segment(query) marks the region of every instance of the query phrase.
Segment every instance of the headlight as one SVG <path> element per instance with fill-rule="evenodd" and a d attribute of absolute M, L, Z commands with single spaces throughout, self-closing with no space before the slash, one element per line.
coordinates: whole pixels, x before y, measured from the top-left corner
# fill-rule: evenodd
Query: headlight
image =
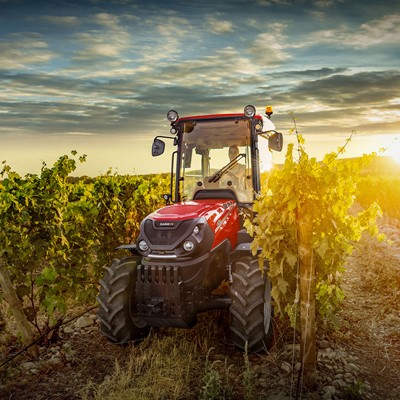
<path fill-rule="evenodd" d="M 148 244 L 143 240 L 141 240 L 138 244 L 138 246 L 141 251 L 146 252 L 149 248 Z"/>
<path fill-rule="evenodd" d="M 246 116 L 246 117 L 250 118 L 254 116 L 256 112 L 256 111 L 255 107 L 251 105 L 247 105 L 244 109 L 244 113 Z"/>
<path fill-rule="evenodd" d="M 167 114 L 167 119 L 171 122 L 175 122 L 179 117 L 177 112 L 173 110 L 170 110 Z"/>
<path fill-rule="evenodd" d="M 193 229 L 193 235 L 197 235 L 200 231 L 200 228 L 198 226 L 194 226 L 196 227 Z"/>
<path fill-rule="evenodd" d="M 263 127 L 261 123 L 257 123 L 255 126 L 256 132 L 260 133 L 261 131 L 262 133 L 262 129 Z"/>
<path fill-rule="evenodd" d="M 192 241 L 188 240 L 189 241 L 185 241 L 183 245 L 184 250 L 188 252 L 192 251 L 194 247 L 194 243 Z"/>

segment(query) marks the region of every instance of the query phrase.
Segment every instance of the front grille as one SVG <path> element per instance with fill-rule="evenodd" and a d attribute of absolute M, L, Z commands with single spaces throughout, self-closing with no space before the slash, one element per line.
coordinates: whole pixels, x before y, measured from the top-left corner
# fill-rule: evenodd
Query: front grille
<path fill-rule="evenodd" d="M 182 279 L 180 276 L 180 266 L 173 266 L 139 265 L 137 269 L 136 294 L 137 308 L 137 316 L 142 320 L 151 326 L 166 327 L 176 327 L 189 328 L 193 326 L 196 321 L 196 316 L 193 312 L 193 303 L 188 302 L 181 298 L 182 294 Z"/>
<path fill-rule="evenodd" d="M 173 245 L 178 239 L 182 239 L 186 237 L 190 234 L 190 230 L 193 220 L 177 221 L 165 221 L 170 223 L 166 224 L 160 226 L 159 222 L 155 222 L 151 220 L 146 220 L 144 226 L 144 232 L 150 243 L 154 245 L 169 246 Z"/>
<path fill-rule="evenodd" d="M 181 307 L 180 301 L 181 289 L 181 279 L 179 276 L 179 267 L 147 265 L 148 266 L 139 265 L 137 271 L 136 294 L 138 313 L 139 317 L 156 315 L 163 316 L 176 316 L 180 315 Z"/>

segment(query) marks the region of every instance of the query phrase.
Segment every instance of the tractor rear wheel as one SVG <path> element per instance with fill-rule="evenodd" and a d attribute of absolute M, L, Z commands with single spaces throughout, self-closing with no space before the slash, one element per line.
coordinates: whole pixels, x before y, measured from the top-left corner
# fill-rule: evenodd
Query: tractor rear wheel
<path fill-rule="evenodd" d="M 252 352 L 259 352 L 267 349 L 272 337 L 272 315 L 271 292 L 271 286 L 265 271 L 263 275 L 259 267 L 258 260 L 249 256 L 243 256 L 233 263 L 232 270 L 232 275 L 233 281 L 230 287 L 230 294 L 232 303 L 230 307 L 231 321 L 231 334 L 233 343 L 240 349 L 245 350 L 247 344 L 247 351 Z"/>
<path fill-rule="evenodd" d="M 120 343 L 125 343 L 131 341 L 141 340 L 148 335 L 150 329 L 148 325 L 135 316 L 137 312 L 136 301 L 136 285 L 137 267 L 140 262 L 140 257 L 127 257 L 121 260 L 119 259 L 114 259 L 111 267 L 106 268 L 106 272 L 104 277 L 100 282 L 100 291 L 97 298 L 99 306 L 98 317 L 100 321 L 100 332 L 113 342 Z"/>

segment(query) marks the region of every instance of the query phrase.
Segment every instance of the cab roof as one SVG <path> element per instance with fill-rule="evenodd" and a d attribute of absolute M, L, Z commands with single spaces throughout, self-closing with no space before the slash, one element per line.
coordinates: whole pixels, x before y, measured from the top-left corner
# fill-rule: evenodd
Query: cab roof
<path fill-rule="evenodd" d="M 179 123 L 189 122 L 197 120 L 204 120 L 202 121 L 209 120 L 214 120 L 235 119 L 250 119 L 243 113 L 231 113 L 229 114 L 214 114 L 195 116 L 191 116 L 181 117 L 176 121 L 172 123 L 171 124 L 171 125 Z M 261 115 L 255 114 L 254 118 L 258 119 L 262 119 Z"/>

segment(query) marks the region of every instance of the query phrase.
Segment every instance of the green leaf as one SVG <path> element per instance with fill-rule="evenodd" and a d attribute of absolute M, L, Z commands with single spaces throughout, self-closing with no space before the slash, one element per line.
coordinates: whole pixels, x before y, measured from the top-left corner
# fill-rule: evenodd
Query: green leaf
<path fill-rule="evenodd" d="M 316 251 L 321 258 L 324 258 L 327 250 L 328 250 L 329 246 L 329 242 L 327 237 L 323 237 L 319 242 L 318 246 L 316 247 Z"/>
<path fill-rule="evenodd" d="M 47 267 L 45 268 L 44 268 L 41 274 L 41 275 L 45 281 L 52 282 L 56 279 L 57 275 L 57 273 L 55 269 L 51 267 Z"/>

